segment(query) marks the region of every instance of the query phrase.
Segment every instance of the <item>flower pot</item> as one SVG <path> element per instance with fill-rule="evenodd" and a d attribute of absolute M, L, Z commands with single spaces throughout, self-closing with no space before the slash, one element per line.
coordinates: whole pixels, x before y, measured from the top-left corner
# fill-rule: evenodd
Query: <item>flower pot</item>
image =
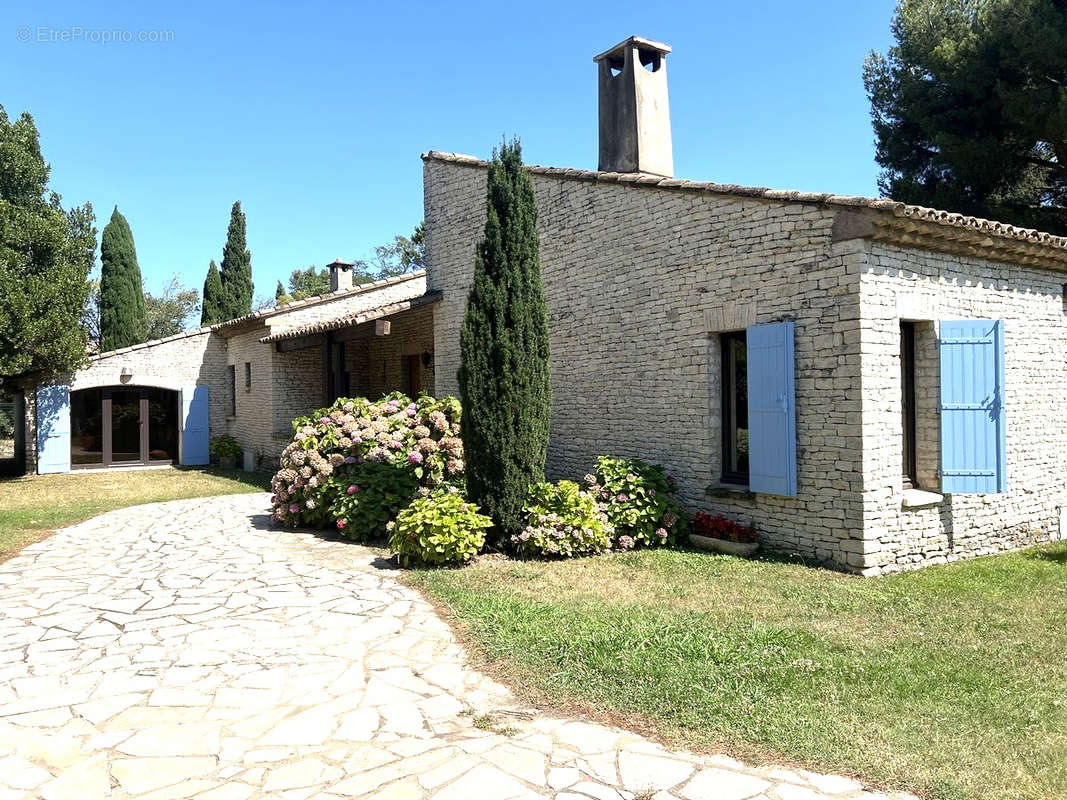
<path fill-rule="evenodd" d="M 699 534 L 689 534 L 689 543 L 699 549 L 746 557 L 753 555 L 759 549 L 759 542 L 737 542 L 698 535 Z"/>
<path fill-rule="evenodd" d="M 236 469 L 236 455 L 219 455 L 219 467 L 226 469 Z"/>

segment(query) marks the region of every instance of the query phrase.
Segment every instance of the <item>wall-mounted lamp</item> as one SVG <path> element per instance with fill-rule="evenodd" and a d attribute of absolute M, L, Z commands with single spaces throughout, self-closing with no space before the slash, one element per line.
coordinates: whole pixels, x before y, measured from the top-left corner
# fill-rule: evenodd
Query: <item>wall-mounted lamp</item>
<path fill-rule="evenodd" d="M 124 383 L 129 381 L 132 377 L 133 373 L 132 369 L 128 366 L 123 366 L 120 371 L 120 381 Z"/>
<path fill-rule="evenodd" d="M 424 351 L 421 356 L 422 364 L 425 367 L 429 367 L 433 362 L 433 353 L 428 351 Z"/>

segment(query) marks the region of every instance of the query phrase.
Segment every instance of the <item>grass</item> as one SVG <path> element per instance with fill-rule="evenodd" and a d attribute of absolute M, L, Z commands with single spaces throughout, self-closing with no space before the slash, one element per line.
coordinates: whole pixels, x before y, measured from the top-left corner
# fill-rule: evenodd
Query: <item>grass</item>
<path fill-rule="evenodd" d="M 464 570 L 411 571 L 406 578 L 426 591 L 456 620 L 461 633 L 490 672 L 508 681 L 528 699 L 637 728 L 664 741 L 700 750 L 719 750 L 754 761 L 784 761 L 812 769 L 853 774 L 884 786 L 946 800 L 1067 797 L 1067 546 L 1060 544 L 879 579 L 861 579 L 795 564 L 679 551 L 645 551 L 563 562 L 512 562 L 487 558 Z"/>
<path fill-rule="evenodd" d="M 134 505 L 178 499 L 268 490 L 270 477 L 266 475 L 233 470 L 174 469 L 87 472 L 0 479 L 0 561 L 7 559 L 23 547 L 44 538 L 57 528 L 78 522 L 105 511 Z"/>

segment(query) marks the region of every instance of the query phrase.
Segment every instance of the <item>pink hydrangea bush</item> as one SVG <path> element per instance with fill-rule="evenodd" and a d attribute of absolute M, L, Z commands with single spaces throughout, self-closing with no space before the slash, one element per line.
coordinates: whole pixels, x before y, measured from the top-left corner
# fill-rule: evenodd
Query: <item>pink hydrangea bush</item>
<path fill-rule="evenodd" d="M 674 481 L 660 465 L 652 465 L 641 460 L 602 456 L 597 459 L 594 473 L 586 475 L 584 479 L 589 491 L 604 504 L 605 512 L 615 531 L 614 547 L 619 550 L 627 550 L 639 547 L 653 547 L 673 544 L 687 530 L 687 522 L 681 505 L 676 496 Z"/>
<path fill-rule="evenodd" d="M 614 530 L 605 513 L 605 507 L 592 493 L 581 490 L 576 482 L 564 480 L 556 484 L 541 482 L 531 487 L 524 509 L 527 519 L 525 529 L 511 537 L 510 543 L 519 555 L 527 557 L 570 557 L 601 553 L 611 548 Z"/>
<path fill-rule="evenodd" d="M 462 487 L 465 466 L 460 424 L 462 411 L 458 399 L 451 397 L 436 399 L 425 395 L 414 401 L 402 394 L 395 393 L 373 402 L 365 398 L 340 399 L 332 406 L 293 421 L 294 437 L 282 454 L 280 468 L 272 480 L 274 520 L 290 526 L 334 527 L 345 536 L 359 540 L 385 535 L 385 525 L 414 498 L 445 486 Z"/>

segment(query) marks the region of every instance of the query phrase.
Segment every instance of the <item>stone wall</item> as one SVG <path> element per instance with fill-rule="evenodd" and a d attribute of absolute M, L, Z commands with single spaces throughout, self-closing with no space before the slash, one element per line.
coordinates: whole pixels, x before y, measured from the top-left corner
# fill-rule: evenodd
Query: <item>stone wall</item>
<path fill-rule="evenodd" d="M 391 333 L 385 336 L 374 336 L 362 341 L 365 345 L 362 382 L 357 384 L 353 374 L 352 393 L 374 399 L 394 391 L 408 391 L 408 378 L 404 358 L 410 356 L 419 356 L 418 379 L 414 394 L 424 392 L 432 394 L 435 390 L 433 361 L 428 365 L 422 364 L 422 354 L 434 352 L 434 315 L 433 306 L 426 305 L 390 317 Z"/>
<path fill-rule="evenodd" d="M 282 353 L 275 352 L 273 356 L 274 369 L 272 442 L 274 446 L 266 456 L 275 460 L 292 438 L 293 432 L 291 423 L 294 418 L 305 415 L 325 405 L 322 347 L 318 346 Z"/>
<path fill-rule="evenodd" d="M 1060 536 L 1059 516 L 1067 500 L 1067 316 L 1064 297 L 1065 275 L 1054 272 L 873 242 L 861 252 L 863 437 L 865 468 L 865 565 L 870 572 L 882 572 L 991 552 Z M 901 319 L 917 320 L 917 432 L 920 487 L 933 492 L 940 492 L 939 461 L 940 419 L 938 415 L 940 372 L 935 336 L 937 320 L 1002 319 L 1005 325 L 1005 392 L 1007 437 L 1007 492 L 1003 494 L 952 495 L 924 508 L 903 507 L 903 479 L 899 327 Z"/>
<path fill-rule="evenodd" d="M 209 436 L 217 436 L 227 431 L 228 396 L 218 390 L 225 384 L 226 362 L 226 341 L 206 328 L 109 352 L 91 358 L 87 366 L 72 376 L 63 376 L 56 381 L 69 384 L 71 391 L 108 386 L 151 387 L 180 391 L 188 386 L 205 385 L 209 386 Z M 36 412 L 36 384 L 30 380 L 21 383 L 25 399 L 25 445 L 27 473 L 35 473 L 37 461 Z M 133 374 L 124 380 L 120 372 L 127 367 Z"/>
<path fill-rule="evenodd" d="M 769 546 L 857 569 L 862 568 L 862 468 L 859 396 L 859 278 L 856 242 L 832 244 L 833 211 L 821 206 L 535 174 L 543 273 L 551 331 L 553 406 L 548 468 L 553 477 L 581 477 L 600 453 L 636 456 L 664 464 L 677 478 L 689 509 L 711 509 L 758 526 Z M 746 494 L 717 486 L 721 460 L 719 332 L 782 319 L 795 319 L 799 494 L 796 498 Z M 460 325 L 473 270 L 475 246 L 484 229 L 485 168 L 428 158 L 424 166 L 428 289 L 444 291 L 435 316 L 436 392 L 456 393 Z"/>
<path fill-rule="evenodd" d="M 257 463 L 270 460 L 275 452 L 280 450 L 274 438 L 274 398 L 275 394 L 274 345 L 258 342 L 266 333 L 263 324 L 251 324 L 228 336 L 228 364 L 235 366 L 236 382 L 236 414 L 228 418 L 228 433 L 238 440 L 246 456 L 250 453 Z M 246 387 L 246 363 L 251 366 L 251 387 Z"/>

